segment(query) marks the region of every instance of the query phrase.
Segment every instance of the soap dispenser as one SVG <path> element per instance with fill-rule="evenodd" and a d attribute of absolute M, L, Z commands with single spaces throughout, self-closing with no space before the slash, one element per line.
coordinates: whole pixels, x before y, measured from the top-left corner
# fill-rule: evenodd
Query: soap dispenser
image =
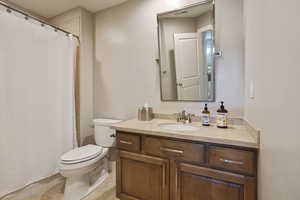
<path fill-rule="evenodd" d="M 224 103 L 222 100 L 220 108 L 217 110 L 216 119 L 217 127 L 220 128 L 228 128 L 228 112 L 225 108 Z"/>
<path fill-rule="evenodd" d="M 210 111 L 208 109 L 208 104 L 205 104 L 204 110 L 202 111 L 201 120 L 203 126 L 210 126 Z"/>

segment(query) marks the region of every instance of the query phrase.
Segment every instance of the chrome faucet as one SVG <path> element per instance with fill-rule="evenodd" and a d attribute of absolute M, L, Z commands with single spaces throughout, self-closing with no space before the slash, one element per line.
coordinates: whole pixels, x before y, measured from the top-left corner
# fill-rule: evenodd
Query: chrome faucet
<path fill-rule="evenodd" d="M 176 118 L 177 122 L 190 123 L 192 123 L 192 114 L 188 113 L 184 110 L 182 112 L 178 113 L 176 113 Z"/>

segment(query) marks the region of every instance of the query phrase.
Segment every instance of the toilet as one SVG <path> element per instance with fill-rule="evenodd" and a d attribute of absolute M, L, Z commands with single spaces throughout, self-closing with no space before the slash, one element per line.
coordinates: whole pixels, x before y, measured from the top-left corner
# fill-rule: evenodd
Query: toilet
<path fill-rule="evenodd" d="M 66 181 L 64 195 L 64 200 L 80 200 L 86 196 L 96 188 L 107 178 L 109 171 L 109 163 L 107 158 L 109 149 L 115 145 L 115 131 L 109 128 L 111 125 L 120 122 L 120 120 L 104 119 L 93 119 L 94 125 L 94 129 L 95 139 L 96 145 L 88 145 L 77 148 L 70 151 L 61 156 L 59 164 L 59 170 L 62 176 L 66 177 Z"/>

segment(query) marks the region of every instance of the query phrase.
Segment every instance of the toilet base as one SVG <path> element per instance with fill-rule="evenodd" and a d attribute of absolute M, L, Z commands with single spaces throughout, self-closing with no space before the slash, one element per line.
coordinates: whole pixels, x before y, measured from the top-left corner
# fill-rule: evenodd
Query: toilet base
<path fill-rule="evenodd" d="M 65 186 L 64 196 L 64 200 L 80 200 L 87 196 L 88 195 L 93 191 L 100 185 L 101 185 L 108 176 L 108 174 L 107 170 L 102 170 L 100 175 L 98 179 L 91 185 L 90 182 L 90 178 L 88 174 L 85 174 L 80 176 L 67 178 Z"/>

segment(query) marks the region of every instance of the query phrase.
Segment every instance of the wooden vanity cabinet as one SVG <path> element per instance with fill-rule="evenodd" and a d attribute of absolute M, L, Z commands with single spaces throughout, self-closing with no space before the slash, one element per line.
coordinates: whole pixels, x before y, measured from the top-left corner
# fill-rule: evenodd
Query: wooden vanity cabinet
<path fill-rule="evenodd" d="M 255 179 L 252 177 L 248 177 L 241 175 L 212 169 L 188 164 L 181 163 L 177 165 L 176 172 L 176 176 L 175 191 L 174 200 L 255 200 Z"/>
<path fill-rule="evenodd" d="M 124 151 L 120 151 L 117 166 L 117 196 L 122 200 L 169 200 L 169 161 L 165 159 L 139 154 Z"/>
<path fill-rule="evenodd" d="M 117 131 L 117 145 L 119 152 L 117 163 L 117 197 L 121 200 L 256 200 L 256 150 L 229 146 L 180 140 L 169 138 L 164 138 L 132 133 L 128 133 Z"/>

